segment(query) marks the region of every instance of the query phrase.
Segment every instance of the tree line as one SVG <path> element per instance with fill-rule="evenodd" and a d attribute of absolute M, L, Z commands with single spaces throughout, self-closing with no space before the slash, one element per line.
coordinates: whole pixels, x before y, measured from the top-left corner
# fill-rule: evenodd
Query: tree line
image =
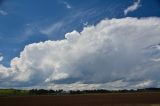
<path fill-rule="evenodd" d="M 68 95 L 79 94 L 98 94 L 113 93 L 132 93 L 136 92 L 134 93 L 139 92 L 160 92 L 160 88 L 146 88 L 144 89 L 139 89 L 133 90 L 135 89 L 127 90 L 128 89 L 120 90 L 107 90 L 103 89 L 93 90 L 74 90 L 64 91 L 63 89 L 55 90 L 49 89 L 51 90 L 41 89 L 37 89 L 25 90 L 9 89 L 0 89 L 0 96 L 3 95 L 66 95 L 70 94 Z"/>
<path fill-rule="evenodd" d="M 42 94 L 51 94 L 56 95 L 71 94 L 92 94 L 97 93 L 95 94 L 100 93 L 100 94 L 105 93 L 125 93 L 140 92 L 160 92 L 160 88 L 147 88 L 143 89 L 139 89 L 133 90 L 134 89 L 128 90 L 127 89 L 121 90 L 107 90 L 103 89 L 93 90 L 74 90 L 64 91 L 63 89 L 57 90 L 51 90 L 39 89 L 35 89 L 29 90 L 29 93 L 32 94 L 39 94 L 37 95 Z"/>

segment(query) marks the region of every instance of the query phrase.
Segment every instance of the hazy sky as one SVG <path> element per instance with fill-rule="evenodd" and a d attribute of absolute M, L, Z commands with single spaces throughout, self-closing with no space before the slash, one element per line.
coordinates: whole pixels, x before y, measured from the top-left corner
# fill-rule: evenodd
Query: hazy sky
<path fill-rule="evenodd" d="M 160 0 L 0 0 L 0 87 L 3 88 L 11 87 L 20 88 L 50 88 L 57 89 L 61 88 L 66 89 L 97 89 L 101 88 L 108 89 L 113 89 L 153 87 L 160 87 L 160 80 L 159 76 L 160 72 L 160 20 Z"/>

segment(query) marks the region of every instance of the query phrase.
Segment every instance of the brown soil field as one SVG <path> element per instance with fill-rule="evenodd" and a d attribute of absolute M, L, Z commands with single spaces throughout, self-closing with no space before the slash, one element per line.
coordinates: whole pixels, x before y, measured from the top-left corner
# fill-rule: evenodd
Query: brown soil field
<path fill-rule="evenodd" d="M 0 106 L 160 106 L 160 93 L 112 93 L 108 94 L 96 94 L 78 95 L 70 95 L 52 96 L 47 95 L 35 96 L 8 96 L 0 97 Z"/>

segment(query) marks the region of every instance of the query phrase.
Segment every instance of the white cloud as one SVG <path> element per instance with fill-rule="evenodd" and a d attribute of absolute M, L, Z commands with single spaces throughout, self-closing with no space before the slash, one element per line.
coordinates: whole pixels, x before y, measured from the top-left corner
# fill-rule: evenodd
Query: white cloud
<path fill-rule="evenodd" d="M 144 18 L 140 19 L 127 17 L 129 18 L 115 19 L 109 19 L 103 20 L 95 26 L 89 26 L 84 28 L 81 32 L 73 31 L 65 35 L 66 39 L 62 40 L 54 41 L 48 41 L 30 44 L 26 46 L 19 56 L 12 59 L 10 68 L 5 67 L 1 65 L 0 70 L 0 81 L 6 83 L 1 83 L 0 86 L 28 87 L 35 86 L 46 86 L 55 88 L 64 86 L 64 89 L 80 89 L 87 88 L 85 89 L 99 88 L 118 89 L 127 88 L 142 87 L 143 85 L 147 87 L 151 85 L 158 86 L 160 78 L 159 77 L 160 72 L 159 71 L 160 66 L 158 62 L 151 61 L 150 59 L 156 57 L 160 56 L 160 52 L 157 52 L 157 49 L 148 49 L 149 45 L 159 44 L 160 40 L 160 35 L 159 37 L 160 29 L 160 18 Z M 69 83 L 70 88 L 66 88 Z"/>
<path fill-rule="evenodd" d="M 155 82 L 151 80 L 145 80 L 135 85 L 135 88 L 141 88 L 154 87 L 155 86 Z"/>
<path fill-rule="evenodd" d="M 0 10 L 0 15 L 3 15 L 4 16 L 8 14 L 6 11 L 2 10 Z"/>
<path fill-rule="evenodd" d="M 2 59 L 5 57 L 1 56 L 0 57 L 0 62 L 4 60 Z"/>
<path fill-rule="evenodd" d="M 82 26 L 87 26 L 88 24 L 88 22 L 86 22 L 82 24 L 84 25 Z"/>
<path fill-rule="evenodd" d="M 124 15 L 126 15 L 130 12 L 132 12 L 136 10 L 140 7 L 140 0 L 136 0 L 138 1 L 134 2 L 134 4 L 130 6 L 126 9 L 124 11 Z"/>
<path fill-rule="evenodd" d="M 40 31 L 41 33 L 49 36 L 56 32 L 57 31 L 58 31 L 63 27 L 64 23 L 62 22 L 58 22 L 56 23 L 55 23 L 46 28 L 40 29 Z"/>
<path fill-rule="evenodd" d="M 64 4 L 67 9 L 71 9 L 72 8 L 70 4 L 69 3 L 65 1 L 61 1 L 60 3 Z"/>
<path fill-rule="evenodd" d="M 150 59 L 155 62 L 160 62 L 160 58 L 155 59 L 154 57 L 153 59 Z"/>

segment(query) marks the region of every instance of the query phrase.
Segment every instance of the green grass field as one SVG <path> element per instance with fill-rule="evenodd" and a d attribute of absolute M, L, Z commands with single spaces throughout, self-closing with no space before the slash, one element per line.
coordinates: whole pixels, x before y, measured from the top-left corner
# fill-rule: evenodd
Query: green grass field
<path fill-rule="evenodd" d="M 8 89 L 0 89 L 0 96 L 11 95 L 25 95 L 29 93 L 30 92 L 26 90 L 22 90 Z"/>

